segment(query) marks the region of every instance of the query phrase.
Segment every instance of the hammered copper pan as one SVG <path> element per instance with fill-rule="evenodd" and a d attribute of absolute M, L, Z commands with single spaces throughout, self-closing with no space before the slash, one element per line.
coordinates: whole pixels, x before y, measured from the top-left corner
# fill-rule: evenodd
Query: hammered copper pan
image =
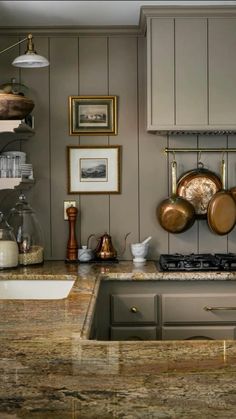
<path fill-rule="evenodd" d="M 236 185 L 234 188 L 233 186 L 230 190 L 230 194 L 231 193 L 236 203 Z"/>
<path fill-rule="evenodd" d="M 172 179 L 172 195 L 160 203 L 157 209 L 157 217 L 162 227 L 167 231 L 171 233 L 180 233 L 185 231 L 190 228 L 193 224 L 195 220 L 195 211 L 193 205 L 188 201 L 176 195 L 176 168 L 177 166 L 174 160 L 171 165 Z"/>
<path fill-rule="evenodd" d="M 215 233 L 219 235 L 226 235 L 234 228 L 236 219 L 236 205 L 233 196 L 230 192 L 225 190 L 225 184 L 226 186 L 225 178 L 225 174 L 226 168 L 224 159 L 222 161 L 222 185 L 223 189 L 215 194 L 211 199 L 208 206 L 207 215 L 208 224 L 211 230 Z"/>
<path fill-rule="evenodd" d="M 178 181 L 177 188 L 177 194 L 183 198 L 189 201 L 194 207 L 197 218 L 206 218 L 207 212 L 207 208 L 210 200 L 215 193 L 222 189 L 222 183 L 219 177 L 213 172 L 209 170 L 204 168 L 203 164 L 199 161 L 198 167 L 183 174 Z"/>

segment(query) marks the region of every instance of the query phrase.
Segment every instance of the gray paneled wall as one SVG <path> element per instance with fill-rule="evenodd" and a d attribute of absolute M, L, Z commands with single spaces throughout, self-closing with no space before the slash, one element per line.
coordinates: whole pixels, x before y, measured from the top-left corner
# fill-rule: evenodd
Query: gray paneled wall
<path fill-rule="evenodd" d="M 30 88 L 30 95 L 35 101 L 34 113 L 36 134 L 32 139 L 17 145 L 28 153 L 28 160 L 33 163 L 37 183 L 27 194 L 32 205 L 36 210 L 44 230 L 47 259 L 64 259 L 68 235 L 68 224 L 63 219 L 63 201 L 68 199 L 77 200 L 79 211 L 77 227 L 77 236 L 80 244 L 85 244 L 90 233 L 102 234 L 106 231 L 112 235 L 113 243 L 117 250 L 121 251 L 125 234 L 131 232 L 127 244 L 141 240 L 150 235 L 153 237 L 149 257 L 155 260 L 161 252 L 188 252 L 229 251 L 236 252 L 236 230 L 228 236 L 220 237 L 210 232 L 205 221 L 199 221 L 187 232 L 177 235 L 168 234 L 161 228 L 156 219 L 156 205 L 169 194 L 170 174 L 169 165 L 171 157 L 164 154 L 163 149 L 167 146 L 210 147 L 235 146 L 235 137 L 175 137 L 157 136 L 146 132 L 146 39 L 128 35 L 60 36 L 38 37 L 35 41 L 38 52 L 50 58 L 50 68 L 16 70 L 9 64 L 18 51 L 12 51 L 1 56 L 0 65 L 0 84 L 7 81 L 15 75 Z M 116 145 L 122 145 L 121 184 L 121 195 L 67 195 L 67 174 L 66 145 Z M 70 136 L 68 132 L 68 95 L 118 95 L 118 136 Z M 178 174 L 197 166 L 197 153 L 177 154 Z M 0 208 L 6 212 L 13 204 L 16 198 L 16 192 L 0 191 Z M 207 167 L 219 173 L 220 154 L 204 154 L 200 158 Z M 236 186 L 236 165 L 235 154 L 228 154 L 228 186 Z M 16 41 L 15 36 L 0 36 L 0 49 Z M 122 259 L 131 259 L 129 244 Z"/>

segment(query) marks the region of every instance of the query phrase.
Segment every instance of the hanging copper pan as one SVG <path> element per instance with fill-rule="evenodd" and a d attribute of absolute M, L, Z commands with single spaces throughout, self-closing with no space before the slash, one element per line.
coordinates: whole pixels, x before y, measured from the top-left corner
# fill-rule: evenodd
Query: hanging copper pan
<path fill-rule="evenodd" d="M 226 235 L 234 228 L 236 219 L 236 205 L 233 196 L 230 192 L 225 190 L 225 186 L 226 184 L 225 179 L 225 175 L 226 169 L 225 162 L 226 161 L 222 160 L 222 183 L 223 189 L 215 194 L 211 199 L 208 206 L 207 215 L 208 224 L 211 230 L 215 233 L 221 235 Z"/>
<path fill-rule="evenodd" d="M 193 224 L 195 220 L 195 213 L 194 208 L 190 202 L 176 195 L 176 161 L 173 161 L 171 165 L 172 173 L 172 195 L 160 203 L 157 209 L 157 217 L 162 227 L 167 231 L 171 233 L 180 233 L 185 231 L 190 228 Z"/>
<path fill-rule="evenodd" d="M 229 190 L 231 194 L 234 199 L 236 205 L 236 186 L 234 186 Z"/>
<path fill-rule="evenodd" d="M 194 207 L 197 218 L 206 218 L 207 212 L 207 208 L 210 200 L 215 193 L 222 189 L 222 183 L 219 177 L 213 172 L 205 168 L 203 164 L 200 161 L 197 168 L 189 171 L 183 174 L 178 181 L 177 188 L 177 194 L 183 198 L 189 201 Z"/>
<path fill-rule="evenodd" d="M 236 203 L 236 186 L 235 186 L 230 189 L 230 193 L 231 193 Z"/>

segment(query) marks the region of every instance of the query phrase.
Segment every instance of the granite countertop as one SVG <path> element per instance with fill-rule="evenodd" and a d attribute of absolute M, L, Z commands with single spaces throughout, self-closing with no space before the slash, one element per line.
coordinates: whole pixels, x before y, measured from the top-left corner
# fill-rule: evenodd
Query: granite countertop
<path fill-rule="evenodd" d="M 159 273 L 154 263 L 149 262 L 143 266 L 135 266 L 130 262 L 122 262 L 118 264 L 92 264 L 70 265 L 63 262 L 47 262 L 42 266 L 0 272 L 0 279 L 46 279 L 57 279 L 76 278 L 75 284 L 67 299 L 46 301 L 40 300 L 0 300 L 0 419 L 25 418 L 29 419 L 122 418 L 224 418 L 236 418 L 236 385 L 235 381 L 236 341 L 169 341 L 112 342 L 88 340 L 88 334 L 100 281 L 101 279 L 160 280 L 236 280 L 236 273 Z"/>

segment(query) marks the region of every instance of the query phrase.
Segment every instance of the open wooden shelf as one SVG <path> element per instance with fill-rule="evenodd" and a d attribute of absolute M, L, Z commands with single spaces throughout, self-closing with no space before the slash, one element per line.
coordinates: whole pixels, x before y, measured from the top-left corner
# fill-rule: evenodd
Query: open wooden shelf
<path fill-rule="evenodd" d="M 20 120 L 0 120 L 0 138 L 15 139 L 25 139 L 29 138 L 35 134 L 35 131 L 27 124 L 24 121 Z"/>

